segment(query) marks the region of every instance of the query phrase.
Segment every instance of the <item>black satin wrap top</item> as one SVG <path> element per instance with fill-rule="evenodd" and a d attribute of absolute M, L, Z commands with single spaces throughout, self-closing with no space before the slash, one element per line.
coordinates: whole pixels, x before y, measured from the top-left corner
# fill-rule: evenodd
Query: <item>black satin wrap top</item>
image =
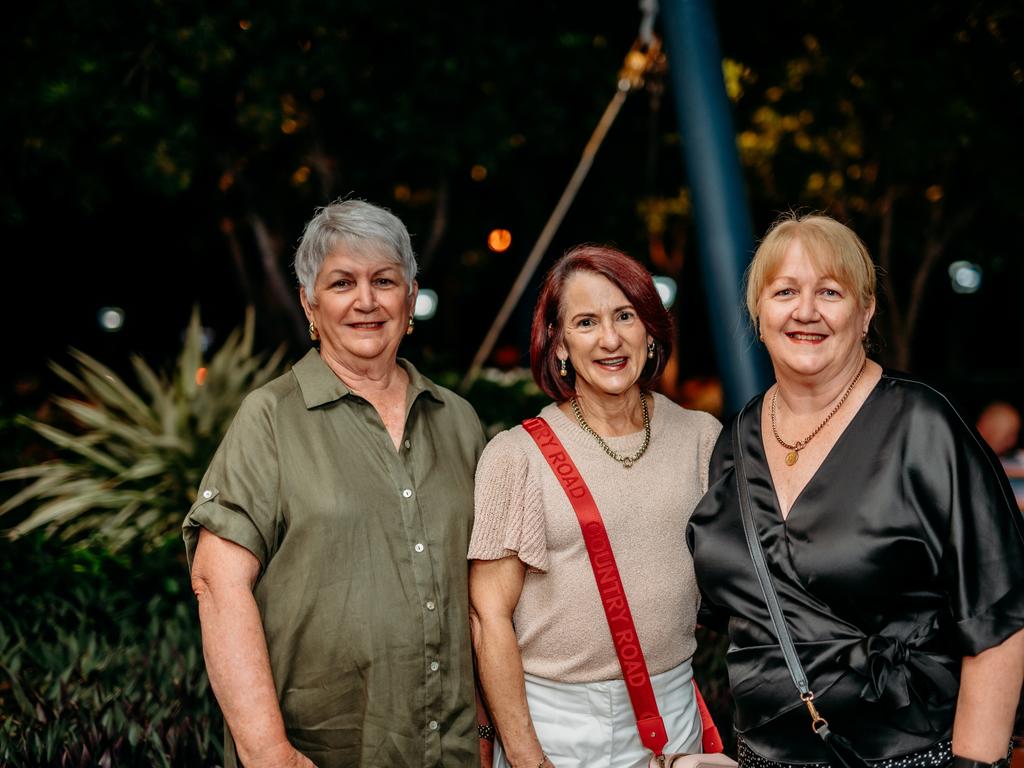
<path fill-rule="evenodd" d="M 738 415 L 754 522 L 796 647 L 824 718 L 868 760 L 900 756 L 951 735 L 962 658 L 995 646 L 1024 626 L 1024 525 L 998 461 L 942 394 L 919 382 L 886 372 L 782 520 L 759 429 L 763 394 Z M 700 622 L 729 634 L 728 669 L 736 710 L 735 729 L 755 752 L 783 763 L 828 762 L 829 753 L 810 727 L 810 719 L 789 676 L 745 542 L 737 497 L 731 423 L 723 429 L 712 458 L 709 490 L 692 515 L 687 534 L 702 598 Z"/>

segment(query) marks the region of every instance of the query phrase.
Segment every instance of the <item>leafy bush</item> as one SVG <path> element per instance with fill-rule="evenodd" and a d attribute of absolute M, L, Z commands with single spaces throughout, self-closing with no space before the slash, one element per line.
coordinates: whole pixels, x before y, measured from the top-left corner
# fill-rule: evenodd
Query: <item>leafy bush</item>
<path fill-rule="evenodd" d="M 7 766 L 91 766 L 95 765 L 212 766 L 221 762 L 223 724 L 204 671 L 196 611 L 188 589 L 180 545 L 114 558 L 82 549 L 59 551 L 37 534 L 14 542 L 0 542 L 0 598 L 6 609 L 0 619 L 0 764 Z"/>
<path fill-rule="evenodd" d="M 516 425 L 524 419 L 534 416 L 552 400 L 534 383 L 530 369 L 518 368 L 507 371 L 485 367 L 465 397 L 472 404 L 485 427 L 489 438 L 501 431 Z M 438 382 L 452 389 L 457 389 L 460 379 L 460 373 L 448 372 L 438 376 Z"/>
<path fill-rule="evenodd" d="M 190 507 L 202 474 L 245 394 L 280 374 L 283 349 L 269 356 L 253 354 L 253 311 L 249 309 L 243 328 L 235 330 L 207 364 L 203 362 L 203 336 L 198 314 L 194 311 L 173 376 L 159 375 L 137 355 L 131 359 L 142 395 L 136 393 L 127 383 L 100 362 L 78 350 L 71 353 L 78 363 L 77 374 L 53 363 L 51 368 L 78 392 L 78 399 L 59 397 L 54 401 L 75 425 L 73 433 L 32 419 L 19 419 L 56 448 L 59 459 L 0 473 L 0 479 L 30 483 L 0 506 L 0 516 L 33 504 L 31 511 L 10 530 L 15 537 L 39 528 L 73 542 L 94 540 L 115 551 L 137 540 L 149 547 L 158 547 L 177 535 L 184 512 Z"/>

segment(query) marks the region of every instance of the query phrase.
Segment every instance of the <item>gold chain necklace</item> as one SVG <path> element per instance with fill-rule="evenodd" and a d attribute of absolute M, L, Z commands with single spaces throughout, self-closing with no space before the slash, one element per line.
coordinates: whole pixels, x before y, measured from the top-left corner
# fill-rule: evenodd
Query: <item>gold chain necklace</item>
<path fill-rule="evenodd" d="M 570 401 L 573 412 L 580 427 L 594 438 L 605 452 L 616 461 L 622 463 L 625 468 L 631 468 L 636 461 L 643 455 L 649 446 L 651 434 L 649 413 L 645 396 L 641 392 L 641 403 L 643 423 L 645 435 L 643 443 L 637 451 L 631 456 L 623 456 L 614 451 L 586 421 L 583 415 L 576 397 L 572 396 Z"/>
<path fill-rule="evenodd" d="M 778 443 L 789 451 L 784 459 L 787 466 L 792 466 L 797 463 L 799 451 L 803 449 L 821 430 L 839 410 L 846 401 L 866 367 L 867 359 L 865 359 L 860 369 L 836 404 L 824 419 L 808 436 L 794 444 L 789 444 L 782 439 L 778 432 L 776 418 L 776 404 L 778 385 L 773 392 L 770 408 L 770 414 L 773 433 Z"/>

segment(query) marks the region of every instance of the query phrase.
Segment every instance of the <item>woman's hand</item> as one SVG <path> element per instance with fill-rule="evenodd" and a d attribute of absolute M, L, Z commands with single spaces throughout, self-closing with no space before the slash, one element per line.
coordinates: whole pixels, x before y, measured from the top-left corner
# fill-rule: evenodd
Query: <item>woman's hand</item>
<path fill-rule="evenodd" d="M 245 762 L 246 768 L 316 768 L 315 764 L 288 742 L 283 742 L 269 749 Z"/>

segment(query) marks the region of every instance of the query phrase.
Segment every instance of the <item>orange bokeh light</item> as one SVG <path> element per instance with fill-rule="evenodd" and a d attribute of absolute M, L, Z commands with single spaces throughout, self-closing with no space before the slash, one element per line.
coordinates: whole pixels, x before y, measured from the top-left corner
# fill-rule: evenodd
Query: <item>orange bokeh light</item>
<path fill-rule="evenodd" d="M 496 253 L 500 253 L 506 251 L 510 247 L 512 240 L 511 232 L 506 229 L 494 229 L 488 234 L 487 241 L 488 248 Z"/>
<path fill-rule="evenodd" d="M 197 369 L 195 376 L 195 382 L 198 386 L 202 386 L 205 382 L 207 375 L 207 367 L 201 367 Z"/>

